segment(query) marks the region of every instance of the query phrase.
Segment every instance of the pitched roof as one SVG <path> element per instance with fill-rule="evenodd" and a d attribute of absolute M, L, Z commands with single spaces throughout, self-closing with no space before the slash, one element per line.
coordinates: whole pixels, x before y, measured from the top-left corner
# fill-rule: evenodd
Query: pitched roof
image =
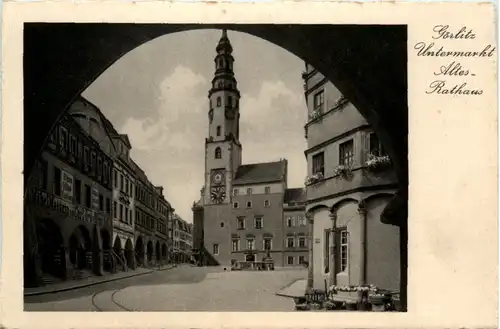
<path fill-rule="evenodd" d="M 236 172 L 235 177 L 233 181 L 233 185 L 254 184 L 261 183 L 274 182 L 281 181 L 286 179 L 286 174 L 287 160 L 281 160 L 276 162 L 260 163 L 243 165 L 239 166 Z"/>
<path fill-rule="evenodd" d="M 304 202 L 306 198 L 305 189 L 303 188 L 291 188 L 285 190 L 284 199 L 283 203 L 300 203 Z"/>

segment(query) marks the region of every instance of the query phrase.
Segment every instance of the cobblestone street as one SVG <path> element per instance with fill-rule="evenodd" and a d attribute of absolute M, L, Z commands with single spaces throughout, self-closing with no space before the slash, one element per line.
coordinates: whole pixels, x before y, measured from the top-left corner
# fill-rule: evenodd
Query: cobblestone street
<path fill-rule="evenodd" d="M 230 272 L 218 267 L 209 267 L 203 268 L 186 266 L 164 271 L 159 271 L 144 275 L 69 291 L 37 296 L 25 297 L 25 311 L 220 311 L 294 311 L 294 304 L 292 299 L 275 295 L 279 290 L 297 280 L 305 278 L 307 273 L 305 269 L 279 269 L 270 272 L 242 271 Z"/>

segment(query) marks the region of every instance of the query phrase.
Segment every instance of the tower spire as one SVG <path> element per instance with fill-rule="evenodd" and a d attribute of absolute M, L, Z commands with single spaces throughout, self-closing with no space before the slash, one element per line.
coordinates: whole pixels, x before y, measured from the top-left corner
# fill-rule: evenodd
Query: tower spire
<path fill-rule="evenodd" d="M 216 48 L 217 53 L 222 54 L 231 54 L 233 50 L 229 39 L 227 33 L 227 29 L 223 29 L 222 32 L 222 34 L 218 44 Z"/>

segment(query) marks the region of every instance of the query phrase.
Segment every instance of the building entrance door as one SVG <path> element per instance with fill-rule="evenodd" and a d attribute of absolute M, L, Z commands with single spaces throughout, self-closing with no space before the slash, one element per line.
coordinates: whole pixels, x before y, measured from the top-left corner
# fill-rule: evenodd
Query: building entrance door
<path fill-rule="evenodd" d="M 245 260 L 248 262 L 255 262 L 255 255 L 253 254 L 247 254 Z"/>

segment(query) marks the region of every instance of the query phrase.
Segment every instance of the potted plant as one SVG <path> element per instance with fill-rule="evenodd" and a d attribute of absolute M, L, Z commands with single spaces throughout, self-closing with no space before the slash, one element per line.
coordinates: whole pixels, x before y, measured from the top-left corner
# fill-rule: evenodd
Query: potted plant
<path fill-rule="evenodd" d="M 365 164 L 365 166 L 369 171 L 374 172 L 379 172 L 384 170 L 390 166 L 391 162 L 389 156 L 386 155 L 382 156 L 378 156 L 373 154 L 369 154 L 369 157 Z"/>
<path fill-rule="evenodd" d="M 372 306 L 372 311 L 377 311 L 381 312 L 385 311 L 385 308 L 387 300 L 387 296 L 384 294 L 379 293 L 375 293 L 370 295 L 369 296 L 369 301 Z"/>
<path fill-rule="evenodd" d="M 340 165 L 336 167 L 334 171 L 334 176 L 345 179 L 351 179 L 352 177 L 352 171 L 350 167 L 344 165 Z"/>
<path fill-rule="evenodd" d="M 309 120 L 312 121 L 317 119 L 322 116 L 323 112 L 322 109 L 318 109 L 311 111 L 311 113 L 309 115 Z"/>
<path fill-rule="evenodd" d="M 323 180 L 324 178 L 323 174 L 320 172 L 318 172 L 310 176 L 307 176 L 305 181 L 305 185 L 307 186 L 315 184 Z"/>

